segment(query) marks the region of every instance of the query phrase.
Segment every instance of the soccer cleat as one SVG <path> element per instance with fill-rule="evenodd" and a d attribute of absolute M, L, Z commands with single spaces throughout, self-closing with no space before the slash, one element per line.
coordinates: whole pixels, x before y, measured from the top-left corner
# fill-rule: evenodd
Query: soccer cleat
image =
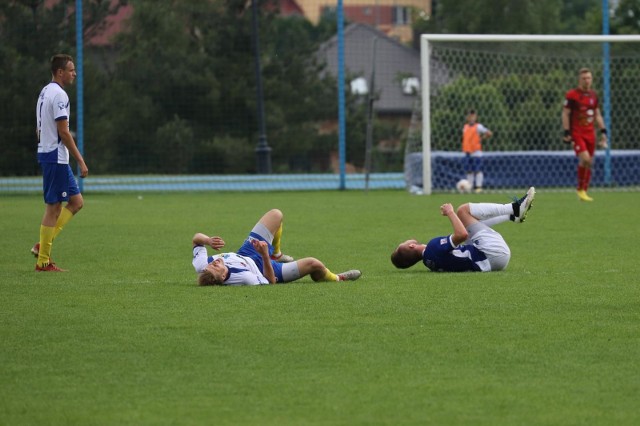
<path fill-rule="evenodd" d="M 36 264 L 35 271 L 40 272 L 67 272 L 67 270 L 62 269 L 58 267 L 55 263 L 49 263 L 41 267 Z"/>
<path fill-rule="evenodd" d="M 40 245 L 39 243 L 35 243 L 33 247 L 32 247 L 30 251 L 34 256 L 34 257 L 38 258 Z M 50 256 L 49 258 L 49 262 L 51 263 L 54 263 Z"/>
<path fill-rule="evenodd" d="M 274 260 L 279 263 L 289 263 L 294 261 L 295 259 L 291 256 L 281 253 L 277 254 L 279 255 L 272 255 L 270 256 L 272 260 Z"/>
<path fill-rule="evenodd" d="M 337 274 L 339 281 L 354 281 L 360 278 L 361 274 L 362 273 L 358 270 L 350 270 L 345 272 Z"/>
<path fill-rule="evenodd" d="M 476 189 L 475 187 L 474 193 L 481 193 L 483 192 L 483 188 L 481 187 L 477 187 Z"/>
<path fill-rule="evenodd" d="M 530 187 L 527 192 L 526 195 L 519 199 L 515 199 L 512 204 L 514 212 L 515 213 L 511 216 L 511 220 L 517 223 L 521 223 L 525 221 L 527 214 L 531 207 L 535 196 L 535 187 Z"/>
<path fill-rule="evenodd" d="M 587 194 L 585 190 L 577 190 L 576 193 L 579 199 L 582 201 L 590 202 L 593 201 L 593 198 L 588 195 Z"/>

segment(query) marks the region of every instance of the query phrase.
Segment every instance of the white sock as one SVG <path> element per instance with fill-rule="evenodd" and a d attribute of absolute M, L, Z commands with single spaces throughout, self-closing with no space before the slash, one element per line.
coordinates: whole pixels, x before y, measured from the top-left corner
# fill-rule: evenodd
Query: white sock
<path fill-rule="evenodd" d="M 483 171 L 482 173 L 481 171 L 477 173 L 475 177 L 475 187 L 477 188 L 481 188 L 483 185 Z"/>
<path fill-rule="evenodd" d="M 473 188 L 474 182 L 474 173 L 470 172 L 472 173 L 467 173 L 467 179 L 472 185 Z"/>
<path fill-rule="evenodd" d="M 471 215 L 480 221 L 484 221 L 502 216 L 506 216 L 508 221 L 510 215 L 514 214 L 513 207 L 511 203 L 507 204 L 485 203 L 469 203 L 469 208 Z"/>

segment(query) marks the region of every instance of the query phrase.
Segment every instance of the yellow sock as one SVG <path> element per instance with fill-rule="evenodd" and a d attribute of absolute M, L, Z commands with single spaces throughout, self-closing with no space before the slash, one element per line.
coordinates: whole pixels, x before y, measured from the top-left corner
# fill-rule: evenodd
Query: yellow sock
<path fill-rule="evenodd" d="M 63 228 L 73 217 L 73 213 L 71 213 L 71 211 L 66 208 L 62 208 L 59 216 L 56 223 L 53 238 L 57 237 L 60 232 L 61 232 Z"/>
<path fill-rule="evenodd" d="M 50 255 L 52 247 L 52 242 L 54 237 L 55 229 L 54 227 L 48 227 L 41 224 L 40 231 L 40 245 L 38 258 L 37 265 L 41 267 L 46 266 L 49 262 Z"/>
<path fill-rule="evenodd" d="M 281 240 L 283 228 L 281 224 L 276 233 L 274 236 L 273 242 L 273 246 L 274 250 L 273 251 L 274 255 L 277 255 L 281 253 Z"/>
<path fill-rule="evenodd" d="M 335 281 L 335 282 L 339 281 L 339 279 L 337 275 L 333 273 L 328 269 L 326 269 L 326 271 L 323 281 Z"/>

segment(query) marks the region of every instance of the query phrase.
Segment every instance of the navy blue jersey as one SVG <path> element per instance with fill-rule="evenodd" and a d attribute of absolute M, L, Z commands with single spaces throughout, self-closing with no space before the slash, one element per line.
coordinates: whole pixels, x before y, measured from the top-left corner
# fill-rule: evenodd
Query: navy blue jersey
<path fill-rule="evenodd" d="M 490 270 L 489 263 L 484 253 L 471 244 L 454 246 L 450 236 L 436 237 L 429 241 L 423 253 L 423 262 L 427 268 L 435 272 L 462 272 L 469 271 L 480 272 Z"/>

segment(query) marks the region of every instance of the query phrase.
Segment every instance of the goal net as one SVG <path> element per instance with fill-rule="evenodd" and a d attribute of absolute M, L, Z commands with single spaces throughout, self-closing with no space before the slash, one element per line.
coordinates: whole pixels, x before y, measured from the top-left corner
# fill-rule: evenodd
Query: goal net
<path fill-rule="evenodd" d="M 484 174 L 484 187 L 493 190 L 504 190 L 532 186 L 555 188 L 575 188 L 577 158 L 570 146 L 562 142 L 561 114 L 565 93 L 577 85 L 579 68 L 590 68 L 594 76 L 593 89 L 598 93 L 601 111 L 608 129 L 609 148 L 596 151 L 591 187 L 637 189 L 640 185 L 640 134 L 636 128 L 640 120 L 640 109 L 636 106 L 640 95 L 640 54 L 637 49 L 640 36 L 581 36 L 421 35 L 422 83 L 421 102 L 417 103 L 414 117 L 420 117 L 421 124 L 413 121 L 405 151 L 405 178 L 408 189 L 426 193 L 454 190 L 456 182 L 465 176 L 464 157 L 461 151 L 462 130 L 468 109 L 476 109 L 479 122 L 492 131 L 493 137 L 483 142 L 482 166 Z"/>

